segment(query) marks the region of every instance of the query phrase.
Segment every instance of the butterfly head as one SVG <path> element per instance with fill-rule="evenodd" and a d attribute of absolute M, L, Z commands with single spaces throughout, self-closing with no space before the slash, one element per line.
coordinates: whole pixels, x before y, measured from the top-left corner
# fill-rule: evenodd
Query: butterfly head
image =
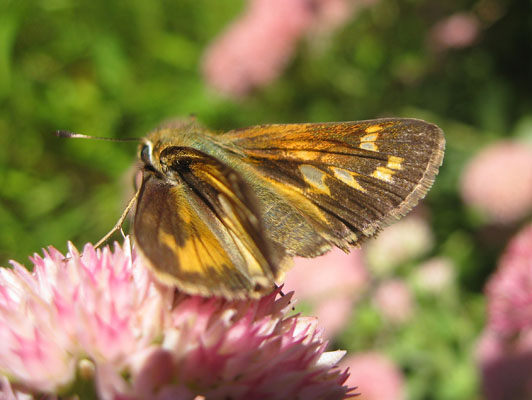
<path fill-rule="evenodd" d="M 142 169 L 147 173 L 154 174 L 161 179 L 165 177 L 169 178 L 173 175 L 172 170 L 175 163 L 175 157 L 172 157 L 174 151 L 177 147 L 171 144 L 166 144 L 160 140 L 156 141 L 152 141 L 149 136 L 148 138 L 143 139 L 139 147 L 139 158 L 142 164 Z"/>
<path fill-rule="evenodd" d="M 191 148 L 184 145 L 182 141 L 175 139 L 169 142 L 162 140 L 152 141 L 151 135 L 143 139 L 139 147 L 139 158 L 142 163 L 142 168 L 146 173 L 155 175 L 157 178 L 169 181 L 176 181 L 177 175 L 181 172 L 188 170 L 190 163 L 198 159 L 198 152 Z"/>
<path fill-rule="evenodd" d="M 141 142 L 139 148 L 139 158 L 143 165 L 143 170 L 154 172 L 167 177 L 171 176 L 178 165 L 183 162 L 189 155 L 185 148 L 203 148 L 202 144 L 206 141 L 205 135 L 208 135 L 206 128 L 201 125 L 193 118 L 172 120 L 163 124 L 147 135 Z"/>

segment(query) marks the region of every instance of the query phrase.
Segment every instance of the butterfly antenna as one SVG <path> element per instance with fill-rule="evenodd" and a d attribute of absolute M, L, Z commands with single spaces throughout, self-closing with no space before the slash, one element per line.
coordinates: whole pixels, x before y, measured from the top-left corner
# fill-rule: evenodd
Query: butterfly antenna
<path fill-rule="evenodd" d="M 86 135 L 64 130 L 57 130 L 55 133 L 57 137 L 66 138 L 74 138 L 89 139 L 106 141 L 119 142 L 125 142 L 134 141 L 138 142 L 140 138 L 114 138 L 98 137 Z"/>

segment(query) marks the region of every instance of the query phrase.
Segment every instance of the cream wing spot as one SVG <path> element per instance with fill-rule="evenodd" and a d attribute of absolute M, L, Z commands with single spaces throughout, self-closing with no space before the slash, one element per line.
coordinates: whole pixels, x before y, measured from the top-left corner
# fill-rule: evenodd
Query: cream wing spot
<path fill-rule="evenodd" d="M 388 160 L 387 167 L 388 168 L 395 170 L 401 170 L 402 168 L 402 164 L 404 160 L 403 158 L 395 156 L 389 156 Z"/>
<path fill-rule="evenodd" d="M 391 183 L 392 181 L 392 176 L 395 172 L 392 170 L 386 167 L 377 167 L 373 172 L 371 176 L 377 179 Z"/>
<path fill-rule="evenodd" d="M 378 133 L 371 133 L 366 135 L 361 138 L 361 142 L 373 142 L 377 140 L 379 135 Z"/>
<path fill-rule="evenodd" d="M 377 152 L 378 150 L 377 146 L 374 143 L 370 142 L 362 142 L 359 147 L 362 149 L 372 151 Z"/>
<path fill-rule="evenodd" d="M 378 138 L 379 134 L 377 133 L 369 133 L 361 138 L 359 148 L 366 150 L 377 152 L 378 148 L 375 142 Z"/>
<path fill-rule="evenodd" d="M 354 177 L 355 173 L 352 172 L 341 168 L 335 167 L 332 168 L 335 177 L 349 186 L 363 192 L 366 192 L 366 188 L 365 190 Z"/>
<path fill-rule="evenodd" d="M 317 168 L 310 165 L 304 164 L 299 166 L 299 169 L 302 174 L 305 181 L 313 187 L 317 189 L 330 195 L 330 190 L 325 183 L 325 177 L 328 176 L 324 172 Z"/>

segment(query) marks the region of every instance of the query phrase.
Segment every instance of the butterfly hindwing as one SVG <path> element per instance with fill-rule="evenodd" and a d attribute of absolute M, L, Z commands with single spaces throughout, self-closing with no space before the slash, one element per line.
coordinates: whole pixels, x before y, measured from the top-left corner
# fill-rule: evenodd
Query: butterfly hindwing
<path fill-rule="evenodd" d="M 249 187 L 235 170 L 203 152 L 188 147 L 168 146 L 159 156 L 160 165 L 166 168 L 163 174 L 148 166 L 145 170 L 134 223 L 134 228 L 136 243 L 157 277 L 164 282 L 175 286 L 189 293 L 205 295 L 220 295 L 231 298 L 259 295 L 271 289 L 277 273 L 277 266 L 283 254 L 278 254 L 263 233 L 256 199 Z"/>

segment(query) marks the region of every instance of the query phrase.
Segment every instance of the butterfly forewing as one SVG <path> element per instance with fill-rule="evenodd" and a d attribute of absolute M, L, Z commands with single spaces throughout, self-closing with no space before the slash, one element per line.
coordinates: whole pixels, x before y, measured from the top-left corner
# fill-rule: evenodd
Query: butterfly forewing
<path fill-rule="evenodd" d="M 220 295 L 230 298 L 235 298 L 259 295 L 271 289 L 282 254 L 278 256 L 263 233 L 255 199 L 248 186 L 234 170 L 213 157 L 191 148 L 169 146 L 160 154 L 159 159 L 164 169 L 164 175 L 149 168 L 145 170 L 134 223 L 135 239 L 141 251 L 158 278 L 187 292 L 204 295 Z"/>
<path fill-rule="evenodd" d="M 245 176 L 266 192 L 262 206 L 265 225 L 273 238 L 282 236 L 284 245 L 290 255 L 312 256 L 322 253 L 334 245 L 345 248 L 375 234 L 381 227 L 410 210 L 425 194 L 433 181 L 443 157 L 444 139 L 441 130 L 434 125 L 416 119 L 382 119 L 369 121 L 338 123 L 272 125 L 260 126 L 229 132 L 218 138 L 241 159 L 234 165 L 241 165 Z M 289 231 L 278 219 L 297 221 Z"/>

